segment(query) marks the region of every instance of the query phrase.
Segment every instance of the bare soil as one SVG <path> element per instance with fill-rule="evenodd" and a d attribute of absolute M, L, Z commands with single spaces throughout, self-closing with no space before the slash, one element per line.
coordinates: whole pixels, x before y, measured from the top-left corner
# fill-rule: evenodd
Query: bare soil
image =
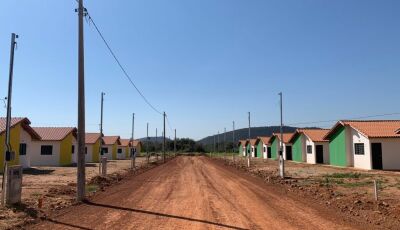
<path fill-rule="evenodd" d="M 198 157 L 176 157 L 167 163 L 137 175 L 129 176 L 121 183 L 111 186 L 103 192 L 98 193 L 85 203 L 58 211 L 47 217 L 40 223 L 25 227 L 29 229 L 192 229 L 356 229 L 372 229 L 374 226 L 364 224 L 337 211 L 325 207 L 314 200 L 299 196 L 294 193 L 288 193 L 286 187 L 268 183 L 262 179 L 240 171 L 226 165 L 221 161 L 216 161 L 204 156 Z"/>

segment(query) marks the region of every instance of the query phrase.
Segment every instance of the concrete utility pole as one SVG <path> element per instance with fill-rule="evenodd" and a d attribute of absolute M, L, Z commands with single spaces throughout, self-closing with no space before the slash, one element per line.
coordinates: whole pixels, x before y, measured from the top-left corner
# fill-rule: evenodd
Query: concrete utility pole
<path fill-rule="evenodd" d="M 158 130 L 156 127 L 156 134 L 154 147 L 155 147 L 156 160 L 158 161 L 158 154 L 157 150 L 158 144 Z"/>
<path fill-rule="evenodd" d="M 132 145 L 131 156 L 131 169 L 135 169 L 135 151 L 133 146 L 134 142 L 134 127 L 135 113 L 133 113 L 132 116 L 132 126 L 131 141 Z"/>
<path fill-rule="evenodd" d="M 251 114 L 252 113 L 248 112 L 248 120 L 249 124 L 248 135 L 249 142 L 251 138 Z M 247 164 L 249 168 L 250 166 L 250 153 L 247 152 L 247 148 L 246 150 L 247 156 Z"/>
<path fill-rule="evenodd" d="M 2 187 L 2 191 L 1 200 L 2 206 L 5 206 L 7 202 L 6 200 L 7 186 L 6 187 L 7 181 L 8 161 L 10 161 L 12 157 L 11 155 L 12 149 L 10 138 L 11 116 L 11 106 L 13 78 L 14 58 L 14 53 L 16 45 L 17 44 L 15 40 L 19 36 L 12 32 L 11 37 L 11 45 L 10 56 L 9 77 L 8 92 L 7 101 L 7 105 L 6 128 L 6 137 L 5 144 L 7 149 L 3 159 L 3 170 Z"/>
<path fill-rule="evenodd" d="M 220 136 L 220 132 L 218 130 L 217 141 L 217 150 L 218 154 L 220 150 L 220 138 L 219 140 Z"/>
<path fill-rule="evenodd" d="M 176 129 L 174 129 L 175 136 L 174 139 L 174 152 L 175 158 L 177 153 L 176 150 L 177 152 L 176 145 Z"/>
<path fill-rule="evenodd" d="M 103 105 L 105 92 L 101 92 L 101 109 L 100 126 L 100 140 L 99 157 L 99 175 L 103 174 L 102 173 L 101 171 L 102 169 L 102 163 L 101 159 L 103 154 L 102 155 L 103 143 Z"/>
<path fill-rule="evenodd" d="M 216 138 L 214 134 L 213 138 L 214 140 L 213 150 L 214 154 L 216 151 Z"/>
<path fill-rule="evenodd" d="M 232 157 L 233 161 L 234 161 L 235 151 L 235 121 L 233 121 L 233 130 L 232 134 L 233 138 L 233 142 Z"/>
<path fill-rule="evenodd" d="M 149 123 L 147 123 L 147 140 L 146 145 L 147 159 L 147 164 L 149 164 L 149 157 L 150 159 L 149 152 L 149 138 L 150 140 L 149 135 Z"/>
<path fill-rule="evenodd" d="M 284 167 L 283 148 L 283 97 L 282 92 L 279 93 L 280 99 L 280 117 L 281 121 L 280 128 L 280 143 L 279 160 L 279 164 L 280 176 L 281 178 L 285 178 Z"/>
<path fill-rule="evenodd" d="M 166 114 L 164 111 L 163 117 L 164 115 L 164 119 L 163 122 L 164 120 L 163 128 L 164 132 L 163 130 L 163 161 L 165 164 L 166 145 L 166 122 L 165 124 L 166 120 Z"/>
<path fill-rule="evenodd" d="M 225 159 L 227 154 L 226 143 L 226 128 L 224 128 L 224 157 Z"/>
<path fill-rule="evenodd" d="M 86 10 L 83 6 L 83 0 L 78 0 L 79 4 L 78 13 L 78 67 L 78 126 L 77 141 L 78 145 L 77 162 L 77 201 L 82 201 L 85 197 L 85 97 L 84 74 L 84 36 L 83 19 L 86 14 Z"/>

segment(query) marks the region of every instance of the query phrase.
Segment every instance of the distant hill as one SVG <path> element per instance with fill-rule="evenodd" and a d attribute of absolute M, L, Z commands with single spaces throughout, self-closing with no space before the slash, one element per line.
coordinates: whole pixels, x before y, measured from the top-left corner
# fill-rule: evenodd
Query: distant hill
<path fill-rule="evenodd" d="M 252 127 L 251 130 L 251 138 L 255 138 L 259 136 L 270 136 L 273 134 L 271 133 L 276 133 L 280 132 L 280 126 L 271 126 L 267 127 Z M 248 139 L 248 128 L 245 128 L 241 129 L 235 130 L 235 143 L 243 139 Z M 215 138 L 216 142 L 218 138 L 218 135 L 213 135 L 213 136 L 209 136 L 202 139 L 197 142 L 206 146 L 209 145 L 213 145 L 214 141 L 214 136 Z M 284 133 L 289 132 L 293 132 L 298 128 L 296 127 L 285 126 L 284 125 L 283 130 Z M 232 142 L 233 138 L 233 132 L 231 131 L 226 133 L 226 141 L 228 142 Z M 221 141 L 222 143 L 224 139 L 224 135 L 222 132 L 219 136 L 220 143 Z"/>
<path fill-rule="evenodd" d="M 157 137 L 158 138 L 154 137 L 149 137 L 149 141 L 151 142 L 155 142 L 162 143 L 163 141 L 163 137 L 161 136 Z M 146 137 L 138 139 L 143 142 L 146 142 L 147 140 L 147 138 Z M 167 137 L 166 136 L 166 141 L 170 141 L 171 140 Z"/>

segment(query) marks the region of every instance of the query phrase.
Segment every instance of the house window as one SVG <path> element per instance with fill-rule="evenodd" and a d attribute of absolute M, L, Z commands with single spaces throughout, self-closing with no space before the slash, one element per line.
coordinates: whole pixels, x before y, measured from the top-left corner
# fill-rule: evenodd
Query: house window
<path fill-rule="evenodd" d="M 364 143 L 356 143 L 355 145 L 354 143 L 355 155 L 364 155 Z"/>
<path fill-rule="evenodd" d="M 52 145 L 42 145 L 41 148 L 41 155 L 52 155 L 53 147 Z"/>
<path fill-rule="evenodd" d="M 20 155 L 26 155 L 26 151 L 27 145 L 25 143 L 21 143 L 20 145 L 19 152 Z"/>
<path fill-rule="evenodd" d="M 312 145 L 307 145 L 307 154 L 312 154 Z"/>
<path fill-rule="evenodd" d="M 85 154 L 87 154 L 87 147 L 85 147 Z"/>
<path fill-rule="evenodd" d="M 75 147 L 76 146 L 72 145 L 71 152 L 73 155 L 75 152 Z"/>
<path fill-rule="evenodd" d="M 263 152 L 266 152 L 266 147 L 263 147 Z"/>
<path fill-rule="evenodd" d="M 118 150 L 118 154 L 121 154 L 122 153 L 122 149 L 120 147 Z"/>
<path fill-rule="evenodd" d="M 107 154 L 108 152 L 108 148 L 102 148 L 102 152 L 103 154 Z"/>

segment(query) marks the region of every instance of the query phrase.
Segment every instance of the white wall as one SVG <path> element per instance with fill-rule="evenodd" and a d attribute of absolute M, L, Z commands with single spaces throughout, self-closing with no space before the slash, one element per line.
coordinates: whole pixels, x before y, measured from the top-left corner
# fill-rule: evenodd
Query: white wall
<path fill-rule="evenodd" d="M 31 154 L 31 166 L 59 166 L 60 160 L 60 147 L 61 141 L 32 141 L 31 148 L 32 150 L 30 156 Z M 53 146 L 53 150 L 52 155 L 41 155 L 41 146 L 44 145 L 51 145 Z"/>
<path fill-rule="evenodd" d="M 352 141 L 351 148 L 351 154 L 353 155 L 354 159 L 354 166 L 355 168 L 366 169 L 371 169 L 372 167 L 370 145 L 369 139 L 357 131 L 352 128 L 350 128 L 351 138 L 351 143 Z M 354 144 L 356 144 L 357 143 L 363 143 L 364 145 L 364 155 L 355 155 L 355 151 Z"/>
<path fill-rule="evenodd" d="M 246 156 L 246 147 L 244 147 L 246 146 L 242 147 L 242 155 L 245 156 Z"/>
<path fill-rule="evenodd" d="M 108 148 L 108 153 L 106 153 L 102 156 L 105 157 L 108 159 L 106 160 L 111 160 L 113 159 L 112 156 L 113 145 L 103 145 L 103 148 Z"/>
<path fill-rule="evenodd" d="M 126 159 L 126 146 L 118 146 L 117 149 L 117 159 Z M 118 149 L 120 149 L 123 151 L 120 153 L 118 153 Z"/>
<path fill-rule="evenodd" d="M 315 144 L 310 138 L 306 137 L 306 143 L 305 141 L 306 146 L 311 145 L 312 147 L 312 152 L 311 154 L 306 152 L 306 162 L 310 164 L 316 164 L 316 153 Z"/>
<path fill-rule="evenodd" d="M 20 156 L 20 164 L 23 168 L 27 168 L 31 167 L 31 162 L 30 157 L 31 159 L 32 145 L 32 139 L 29 133 L 27 132 L 22 128 L 21 127 L 20 139 L 20 143 L 22 144 L 26 144 L 26 155 Z"/>
<path fill-rule="evenodd" d="M 92 144 L 86 144 L 85 146 L 87 149 L 87 154 L 85 154 L 85 162 L 91 163 L 92 161 L 93 163 L 93 151 L 94 145 Z"/>
<path fill-rule="evenodd" d="M 400 170 L 400 138 L 372 138 L 371 140 L 370 138 L 370 143 L 381 143 L 382 145 L 382 157 L 383 169 L 390 170 Z M 371 166 L 372 164 L 372 159 L 371 161 Z"/>
<path fill-rule="evenodd" d="M 268 145 L 263 144 L 263 151 L 262 149 L 263 154 L 263 158 L 266 159 L 267 159 L 267 157 Z"/>

